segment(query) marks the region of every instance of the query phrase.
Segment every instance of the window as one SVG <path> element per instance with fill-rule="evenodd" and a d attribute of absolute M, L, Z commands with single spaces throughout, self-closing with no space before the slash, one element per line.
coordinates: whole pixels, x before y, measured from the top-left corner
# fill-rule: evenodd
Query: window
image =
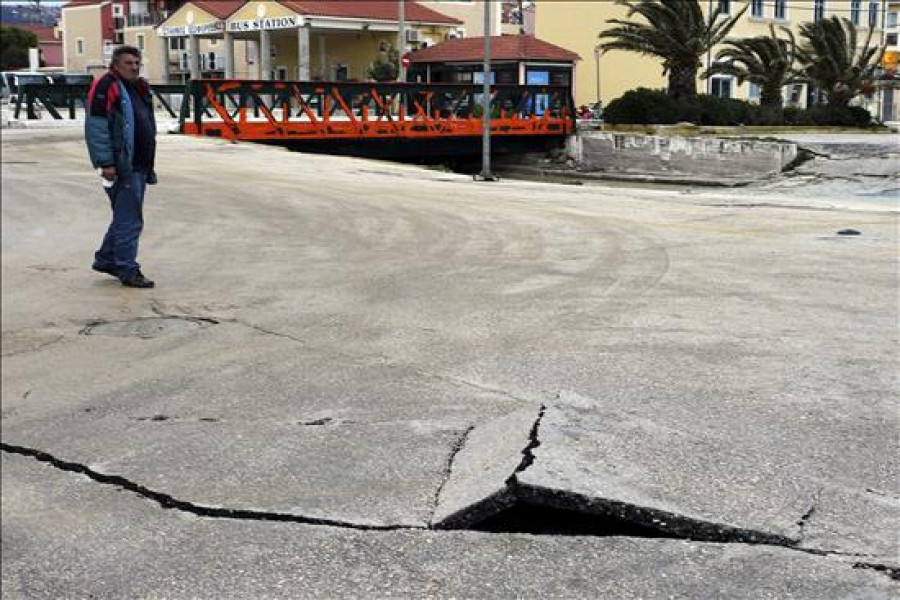
<path fill-rule="evenodd" d="M 719 9 L 722 15 L 729 15 L 731 12 L 731 4 L 730 0 L 719 0 Z"/>
<path fill-rule="evenodd" d="M 814 0 L 814 21 L 822 21 L 825 17 L 825 0 Z"/>
<path fill-rule="evenodd" d="M 79 55 L 84 55 L 85 50 L 84 47 L 84 40 L 81 38 L 77 38 L 76 41 L 76 54 Z"/>
<path fill-rule="evenodd" d="M 711 86 L 711 90 L 710 88 L 711 95 L 722 98 L 732 98 L 732 89 L 733 85 L 732 78 L 728 77 L 712 77 L 710 80 Z"/>
<path fill-rule="evenodd" d="M 175 37 L 169 39 L 169 46 L 170 50 L 185 50 L 186 48 L 185 42 L 185 38 L 173 38 Z"/>
<path fill-rule="evenodd" d="M 897 46 L 898 42 L 898 33 L 891 33 L 886 35 L 886 46 Z"/>
<path fill-rule="evenodd" d="M 752 100 L 759 100 L 761 93 L 761 89 L 759 85 L 751 82 L 749 85 L 748 98 Z"/>
<path fill-rule="evenodd" d="M 145 38 L 144 34 L 137 34 L 136 39 L 136 45 L 138 49 L 142 52 L 145 50 Z"/>
<path fill-rule="evenodd" d="M 112 13 L 113 17 L 118 18 L 122 18 L 124 15 L 124 10 L 122 4 L 112 4 Z"/>
<path fill-rule="evenodd" d="M 774 15 L 775 19 L 782 20 L 786 20 L 787 16 L 787 0 L 775 0 L 774 5 Z"/>
<path fill-rule="evenodd" d="M 898 24 L 898 12 L 889 12 L 886 16 L 886 28 L 890 29 L 897 28 Z"/>
<path fill-rule="evenodd" d="M 861 22 L 861 8 L 862 0 L 851 0 L 850 19 L 854 26 L 859 26 Z"/>
<path fill-rule="evenodd" d="M 875 1 L 869 3 L 869 28 L 875 28 L 878 26 L 879 2 Z"/>
<path fill-rule="evenodd" d="M 751 17 L 758 18 L 762 18 L 764 15 L 764 0 L 752 0 L 750 14 L 751 12 Z"/>

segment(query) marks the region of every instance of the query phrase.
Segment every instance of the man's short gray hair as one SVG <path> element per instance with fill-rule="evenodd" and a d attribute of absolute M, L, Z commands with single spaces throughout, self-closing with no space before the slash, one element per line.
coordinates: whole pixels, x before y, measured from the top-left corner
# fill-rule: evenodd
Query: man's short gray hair
<path fill-rule="evenodd" d="M 136 47 L 128 45 L 122 45 L 115 48 L 112 54 L 112 61 L 113 63 L 117 62 L 120 57 L 127 54 L 137 57 L 139 60 L 141 57 L 141 51 Z"/>

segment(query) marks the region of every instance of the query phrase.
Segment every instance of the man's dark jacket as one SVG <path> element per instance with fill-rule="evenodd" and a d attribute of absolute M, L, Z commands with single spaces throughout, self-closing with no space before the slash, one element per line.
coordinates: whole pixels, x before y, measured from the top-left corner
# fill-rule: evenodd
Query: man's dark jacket
<path fill-rule="evenodd" d="M 94 81 L 88 96 L 88 112 L 85 122 L 85 136 L 91 161 L 95 169 L 115 165 L 118 177 L 123 178 L 129 177 L 133 171 L 132 163 L 134 156 L 135 130 L 135 114 L 125 82 L 111 71 Z M 156 130 L 150 87 L 146 80 L 140 78 L 135 84 L 138 93 L 148 105 L 150 121 L 150 137 L 149 166 L 147 184 L 155 184 L 157 180 L 154 169 L 156 144 L 155 140 Z"/>

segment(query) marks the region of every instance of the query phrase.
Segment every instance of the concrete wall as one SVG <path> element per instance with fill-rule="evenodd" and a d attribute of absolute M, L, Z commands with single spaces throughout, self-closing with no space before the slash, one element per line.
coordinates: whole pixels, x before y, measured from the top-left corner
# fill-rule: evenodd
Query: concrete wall
<path fill-rule="evenodd" d="M 683 138 L 583 130 L 569 140 L 568 155 L 575 159 L 577 169 L 587 172 L 601 172 L 624 175 L 652 174 L 660 176 L 710 177 L 726 179 L 754 178 L 779 172 L 797 157 L 797 146 L 791 143 L 706 137 Z"/>

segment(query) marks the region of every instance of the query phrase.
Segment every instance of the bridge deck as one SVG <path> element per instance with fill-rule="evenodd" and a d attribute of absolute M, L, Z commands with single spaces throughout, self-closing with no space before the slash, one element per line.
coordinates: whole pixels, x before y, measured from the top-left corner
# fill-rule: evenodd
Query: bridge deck
<path fill-rule="evenodd" d="M 473 85 L 332 83 L 225 80 L 198 80 L 189 85 L 187 102 L 181 107 L 182 131 L 188 134 L 213 136 L 231 139 L 261 141 L 411 139 L 418 140 L 482 136 L 483 130 L 481 101 L 482 87 Z M 491 135 L 506 136 L 550 136 L 563 138 L 574 131 L 573 102 L 569 88 L 550 86 L 493 86 L 491 92 Z"/>

